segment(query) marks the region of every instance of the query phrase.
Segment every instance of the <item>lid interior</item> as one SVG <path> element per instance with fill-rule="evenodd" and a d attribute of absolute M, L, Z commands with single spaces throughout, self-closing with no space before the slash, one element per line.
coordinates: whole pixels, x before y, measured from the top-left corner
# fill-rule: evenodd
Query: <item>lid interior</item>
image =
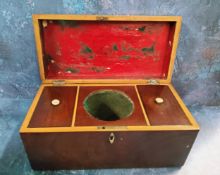
<path fill-rule="evenodd" d="M 90 21 L 68 20 L 39 20 L 40 30 L 40 37 L 42 48 L 43 60 L 45 79 L 131 79 L 148 79 L 152 78 L 159 79 L 167 79 L 173 45 L 173 41 L 176 25 L 176 21 Z"/>

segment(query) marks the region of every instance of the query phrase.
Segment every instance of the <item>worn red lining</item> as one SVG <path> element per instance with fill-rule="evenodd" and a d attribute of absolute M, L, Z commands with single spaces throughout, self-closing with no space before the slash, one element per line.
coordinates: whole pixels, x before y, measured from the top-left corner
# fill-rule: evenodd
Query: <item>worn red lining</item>
<path fill-rule="evenodd" d="M 175 27 L 175 22 L 120 22 L 110 21 L 106 22 L 94 21 L 82 21 L 48 20 L 46 21 L 40 21 L 41 25 L 41 37 L 43 49 L 46 79 L 103 79 L 126 78 L 142 79 L 149 78 L 157 78 L 164 79 L 167 77 Z"/>

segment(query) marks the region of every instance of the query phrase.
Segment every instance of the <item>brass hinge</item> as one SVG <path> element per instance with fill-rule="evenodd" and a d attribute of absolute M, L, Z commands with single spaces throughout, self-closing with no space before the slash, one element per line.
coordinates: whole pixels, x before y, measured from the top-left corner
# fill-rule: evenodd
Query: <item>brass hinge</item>
<path fill-rule="evenodd" d="M 54 86 L 61 86 L 65 84 L 65 80 L 54 80 L 53 83 Z"/>
<path fill-rule="evenodd" d="M 160 84 L 158 80 L 153 79 L 149 79 L 151 80 L 148 80 L 148 84 L 153 85 L 159 85 Z"/>
<path fill-rule="evenodd" d="M 97 15 L 96 20 L 101 21 L 107 21 L 108 19 L 108 17 L 106 16 L 98 16 Z"/>

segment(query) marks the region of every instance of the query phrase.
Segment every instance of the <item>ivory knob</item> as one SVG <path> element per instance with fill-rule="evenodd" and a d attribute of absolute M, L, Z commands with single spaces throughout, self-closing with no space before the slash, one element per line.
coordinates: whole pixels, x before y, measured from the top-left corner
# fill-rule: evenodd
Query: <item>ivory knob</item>
<path fill-rule="evenodd" d="M 156 97 L 158 98 L 155 98 L 155 102 L 158 104 L 162 104 L 164 101 L 164 99 L 160 97 Z"/>
<path fill-rule="evenodd" d="M 58 106 L 60 104 L 60 100 L 58 99 L 53 99 L 51 102 L 52 105 L 54 106 Z"/>

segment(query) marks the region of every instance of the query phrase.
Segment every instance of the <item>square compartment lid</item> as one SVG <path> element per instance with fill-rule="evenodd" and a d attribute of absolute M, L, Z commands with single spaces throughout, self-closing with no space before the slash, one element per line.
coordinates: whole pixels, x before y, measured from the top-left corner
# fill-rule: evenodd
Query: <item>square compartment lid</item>
<path fill-rule="evenodd" d="M 33 17 L 37 50 L 41 77 L 44 82 L 50 82 L 56 80 L 66 80 L 69 82 L 90 82 L 113 81 L 118 82 L 145 81 L 151 79 L 156 79 L 162 82 L 170 82 L 171 80 L 173 67 L 181 24 L 181 17 L 163 16 L 106 16 L 84 15 L 34 15 Z"/>

